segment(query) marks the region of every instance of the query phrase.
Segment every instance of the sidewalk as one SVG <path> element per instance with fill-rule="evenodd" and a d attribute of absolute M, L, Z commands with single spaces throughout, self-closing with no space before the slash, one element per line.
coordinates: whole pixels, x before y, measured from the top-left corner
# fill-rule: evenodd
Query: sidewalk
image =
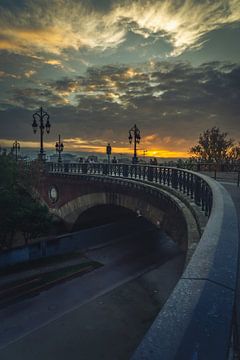
<path fill-rule="evenodd" d="M 224 185 L 225 183 L 229 184 L 235 184 L 236 187 L 238 180 L 238 173 L 236 172 L 223 172 L 217 171 L 216 174 L 216 180 L 222 183 L 222 181 Z M 201 171 L 200 173 L 204 175 L 206 175 L 210 177 L 215 178 L 215 173 L 214 171 L 208 172 L 210 171 Z"/>
<path fill-rule="evenodd" d="M 236 184 L 229 185 L 231 184 L 226 184 L 225 182 L 221 182 L 222 184 L 227 190 L 231 195 L 231 196 L 236 208 L 238 219 L 239 239 L 239 245 L 240 243 L 240 188 L 236 186 Z M 238 276 L 238 279 L 236 299 L 237 308 L 236 310 L 237 322 L 238 350 L 240 353 L 240 276 Z M 240 261 L 239 259 L 238 270 L 238 274 L 240 274 Z M 240 254 L 240 247 L 239 249 L 239 256 Z"/>

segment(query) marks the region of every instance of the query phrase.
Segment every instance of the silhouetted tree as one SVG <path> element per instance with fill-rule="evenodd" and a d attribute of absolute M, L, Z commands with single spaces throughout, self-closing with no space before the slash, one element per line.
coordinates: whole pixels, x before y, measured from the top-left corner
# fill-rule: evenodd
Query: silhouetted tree
<path fill-rule="evenodd" d="M 14 187 L 16 183 L 17 177 L 17 165 L 16 163 L 11 156 L 12 155 L 8 155 L 5 153 L 1 153 L 0 158 L 0 188 L 7 187 L 7 188 Z"/>
<path fill-rule="evenodd" d="M 198 144 L 191 148 L 190 151 L 196 158 L 206 161 L 219 163 L 223 160 L 228 160 L 230 152 L 234 145 L 234 140 L 228 137 L 228 132 L 221 132 L 219 128 L 214 127 L 203 132 L 199 137 Z"/>
<path fill-rule="evenodd" d="M 0 248 L 10 248 L 12 245 L 16 231 L 17 231 L 18 218 L 19 210 L 18 212 L 19 206 L 19 197 L 16 191 L 12 188 L 5 188 L 1 187 L 0 190 L 0 230 L 1 228 L 0 235 Z"/>
<path fill-rule="evenodd" d="M 18 224 L 18 230 L 23 234 L 26 244 L 32 239 L 45 234 L 50 230 L 52 222 L 52 217 L 49 212 L 46 206 L 41 205 L 41 204 L 34 200 L 26 193 L 22 201 L 21 208 L 21 212 L 18 219 L 19 223 Z"/>
<path fill-rule="evenodd" d="M 238 143 L 238 145 L 233 146 L 230 150 L 228 156 L 230 161 L 240 161 L 240 143 Z"/>

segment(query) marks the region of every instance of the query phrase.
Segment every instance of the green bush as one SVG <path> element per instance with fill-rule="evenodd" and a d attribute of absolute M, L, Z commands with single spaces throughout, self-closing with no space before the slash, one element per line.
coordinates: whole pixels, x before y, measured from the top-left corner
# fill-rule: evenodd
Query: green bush
<path fill-rule="evenodd" d="M 0 249 L 12 248 L 14 241 L 14 237 L 17 232 L 21 232 L 23 235 L 26 243 L 28 243 L 30 239 L 46 234 L 50 229 L 52 222 L 52 218 L 48 211 L 47 207 L 42 205 L 31 197 L 25 189 L 29 189 L 29 177 L 28 175 L 29 169 L 24 169 L 24 167 L 21 163 L 17 163 L 11 156 L 2 153 L 0 156 L 0 230 Z"/>

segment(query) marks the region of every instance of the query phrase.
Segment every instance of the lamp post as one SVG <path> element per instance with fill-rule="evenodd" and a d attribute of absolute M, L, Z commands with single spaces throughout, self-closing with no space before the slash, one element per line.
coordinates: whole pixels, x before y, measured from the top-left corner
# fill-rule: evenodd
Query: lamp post
<path fill-rule="evenodd" d="M 15 158 L 17 162 L 18 159 L 18 154 L 20 151 L 20 143 L 16 140 L 15 140 L 12 147 L 12 151 L 15 152 Z"/>
<path fill-rule="evenodd" d="M 46 159 L 44 157 L 43 140 L 44 129 L 46 129 L 47 134 L 49 134 L 51 125 L 49 121 L 49 116 L 47 112 L 43 111 L 43 109 L 41 106 L 40 110 L 33 114 L 33 121 L 32 126 L 34 134 L 36 134 L 38 126 L 40 130 L 40 149 L 39 158 L 42 162 L 43 161 Z"/>
<path fill-rule="evenodd" d="M 140 142 L 141 137 L 140 135 L 140 131 L 137 126 L 136 123 L 129 131 L 129 137 L 128 137 L 130 145 L 131 144 L 133 139 L 134 143 L 134 155 L 132 159 L 132 163 L 135 164 L 138 162 L 137 153 L 137 144 L 141 143 Z"/>
<path fill-rule="evenodd" d="M 56 147 L 56 151 L 58 154 L 58 163 L 61 163 L 62 161 L 61 154 L 64 148 L 63 142 L 61 142 L 61 137 L 59 133 L 58 138 L 58 142 L 56 142 L 55 149 Z"/>
<path fill-rule="evenodd" d="M 106 152 L 108 159 L 108 164 L 110 164 L 110 159 L 112 148 L 109 142 L 108 145 L 106 147 Z"/>
<path fill-rule="evenodd" d="M 146 155 L 147 154 L 148 150 L 144 149 L 143 152 L 144 160 Z"/>

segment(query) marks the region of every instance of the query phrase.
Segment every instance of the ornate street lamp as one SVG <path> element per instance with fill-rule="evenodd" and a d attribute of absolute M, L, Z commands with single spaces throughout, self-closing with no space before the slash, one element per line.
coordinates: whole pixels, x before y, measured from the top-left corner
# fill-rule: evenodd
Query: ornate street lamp
<path fill-rule="evenodd" d="M 20 143 L 16 140 L 15 140 L 12 147 L 12 151 L 15 152 L 15 158 L 17 162 L 18 159 L 18 154 L 20 151 Z"/>
<path fill-rule="evenodd" d="M 110 159 L 112 148 L 109 142 L 108 145 L 106 147 L 106 152 L 108 159 L 108 164 L 110 164 Z"/>
<path fill-rule="evenodd" d="M 40 160 L 44 161 L 45 160 L 45 156 L 43 146 L 43 139 L 44 129 L 46 129 L 47 134 L 49 134 L 51 125 L 49 121 L 49 117 L 50 118 L 47 112 L 43 111 L 43 109 L 41 106 L 40 110 L 33 114 L 33 121 L 32 126 L 34 134 L 36 134 L 38 126 L 40 130 L 40 151 L 39 156 Z"/>
<path fill-rule="evenodd" d="M 56 142 L 55 149 L 56 147 L 56 151 L 58 154 L 58 163 L 61 163 L 62 161 L 61 154 L 64 148 L 63 142 L 61 142 L 61 138 L 60 133 L 58 137 L 58 142 Z"/>
<path fill-rule="evenodd" d="M 145 157 L 148 151 L 149 150 L 145 149 L 143 151 L 144 160 L 145 158 Z"/>
<path fill-rule="evenodd" d="M 130 145 L 131 144 L 133 139 L 134 143 L 134 155 L 132 159 L 132 163 L 134 164 L 138 163 L 137 152 L 137 144 L 141 143 L 140 142 L 141 137 L 140 135 L 140 131 L 137 126 L 136 123 L 129 131 L 129 137 L 128 137 Z"/>

